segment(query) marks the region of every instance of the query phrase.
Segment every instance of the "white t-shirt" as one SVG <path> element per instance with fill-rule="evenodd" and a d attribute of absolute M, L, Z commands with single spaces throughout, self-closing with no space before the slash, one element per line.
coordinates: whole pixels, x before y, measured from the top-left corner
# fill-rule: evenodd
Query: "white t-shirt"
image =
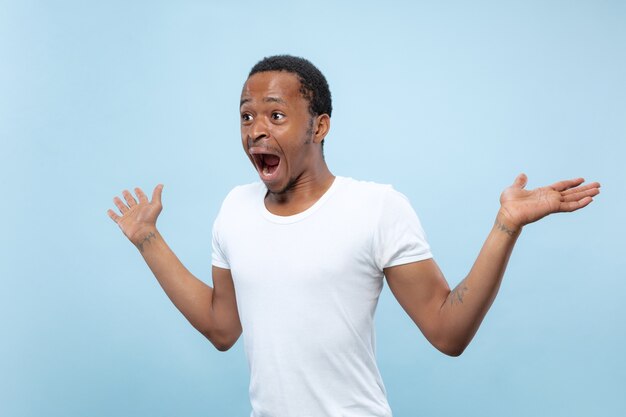
<path fill-rule="evenodd" d="M 418 218 L 405 196 L 389 186 L 337 177 L 328 191 L 311 208 L 292 216 L 277 216 L 267 210 L 263 202 L 267 189 L 262 182 L 237 187 L 228 194 L 214 224 L 212 262 L 214 266 L 231 270 L 243 332 L 245 350 L 251 371 L 250 396 L 253 417 L 391 417 L 385 390 L 375 359 L 374 313 L 383 284 L 383 268 L 422 260 L 432 257 Z"/>

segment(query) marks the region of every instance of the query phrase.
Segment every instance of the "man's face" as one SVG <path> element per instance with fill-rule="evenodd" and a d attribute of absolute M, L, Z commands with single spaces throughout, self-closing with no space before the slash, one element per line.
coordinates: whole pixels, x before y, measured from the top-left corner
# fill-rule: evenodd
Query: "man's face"
<path fill-rule="evenodd" d="M 271 193 L 284 193 L 300 180 L 304 180 L 314 161 L 314 152 L 320 152 L 314 144 L 313 119 L 309 112 L 309 104 L 300 91 L 301 83 L 295 74 L 281 71 L 259 72 L 251 76 L 244 85 L 241 97 L 240 113 L 241 117 L 241 134 L 244 150 L 257 170 L 261 179 Z"/>

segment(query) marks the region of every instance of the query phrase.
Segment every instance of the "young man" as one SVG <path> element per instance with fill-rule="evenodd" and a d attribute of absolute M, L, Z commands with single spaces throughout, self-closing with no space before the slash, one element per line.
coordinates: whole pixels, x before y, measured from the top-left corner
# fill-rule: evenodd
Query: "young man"
<path fill-rule="evenodd" d="M 192 275 L 167 246 L 155 225 L 161 209 L 162 184 L 155 188 L 150 202 L 140 188 L 136 188 L 137 201 L 127 189 L 123 193 L 125 203 L 117 197 L 113 200 L 121 215 L 109 210 L 109 215 L 138 248 L 170 299 L 188 320 L 220 350 L 231 348 L 244 329 L 245 348 L 251 371 L 250 393 L 253 416 L 392 416 L 375 360 L 373 316 L 385 276 L 395 297 L 427 338 L 439 350 L 449 355 L 460 355 L 471 340 L 497 294 L 510 254 L 523 226 L 552 213 L 577 210 L 589 204 L 599 192 L 599 183 L 583 184 L 582 178 L 558 182 L 535 190 L 525 190 L 526 178 L 522 173 L 500 196 L 501 207 L 484 245 L 468 276 L 451 291 L 431 254 L 418 219 L 405 197 L 388 186 L 333 176 L 323 157 L 323 140 L 329 131 L 332 108 L 328 84 L 319 70 L 303 58 L 276 56 L 264 59 L 253 68 L 243 88 L 240 108 L 242 145 L 262 181 L 236 188 L 226 197 L 213 229 L 213 289 Z"/>

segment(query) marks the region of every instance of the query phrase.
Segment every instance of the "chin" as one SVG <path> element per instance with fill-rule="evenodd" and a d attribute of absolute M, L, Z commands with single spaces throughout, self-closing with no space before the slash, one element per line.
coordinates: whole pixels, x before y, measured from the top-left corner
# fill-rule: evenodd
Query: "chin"
<path fill-rule="evenodd" d="M 276 195 L 281 195 L 285 194 L 290 191 L 293 187 L 297 179 L 291 179 L 285 184 L 277 183 L 273 182 L 267 183 L 269 182 L 264 182 L 265 185 L 269 192 L 270 193 Z"/>

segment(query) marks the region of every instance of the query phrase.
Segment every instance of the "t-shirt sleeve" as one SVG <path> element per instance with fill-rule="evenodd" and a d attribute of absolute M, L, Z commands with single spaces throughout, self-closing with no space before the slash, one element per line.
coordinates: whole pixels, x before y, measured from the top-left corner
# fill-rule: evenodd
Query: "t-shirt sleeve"
<path fill-rule="evenodd" d="M 407 198 L 407 197 L 390 187 L 385 194 L 382 203 L 381 211 L 374 241 L 375 258 L 380 269 L 424 260 L 432 257 L 429 245 L 419 219 Z"/>
<path fill-rule="evenodd" d="M 217 267 L 226 269 L 230 269 L 230 265 L 227 257 L 224 250 L 222 241 L 220 239 L 221 211 L 220 209 L 220 213 L 215 220 L 213 225 L 212 236 L 212 265 Z"/>

